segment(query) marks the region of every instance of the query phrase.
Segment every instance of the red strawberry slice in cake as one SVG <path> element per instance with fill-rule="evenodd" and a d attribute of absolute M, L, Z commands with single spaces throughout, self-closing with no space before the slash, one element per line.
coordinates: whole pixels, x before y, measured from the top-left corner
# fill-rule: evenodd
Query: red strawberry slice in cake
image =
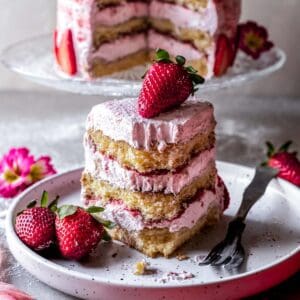
<path fill-rule="evenodd" d="M 67 30 L 63 32 L 60 41 L 59 45 L 58 42 L 58 34 L 56 30 L 54 33 L 54 52 L 56 59 L 57 62 L 60 66 L 62 70 L 66 73 L 70 75 L 75 75 L 77 72 L 76 58 L 73 41 L 72 32 L 69 28 Z"/>
<path fill-rule="evenodd" d="M 214 69 L 214 75 L 218 77 L 219 76 L 221 76 L 226 73 L 227 69 L 233 64 L 236 53 L 235 47 L 224 34 L 221 34 L 218 38 L 216 48 L 215 62 Z"/>

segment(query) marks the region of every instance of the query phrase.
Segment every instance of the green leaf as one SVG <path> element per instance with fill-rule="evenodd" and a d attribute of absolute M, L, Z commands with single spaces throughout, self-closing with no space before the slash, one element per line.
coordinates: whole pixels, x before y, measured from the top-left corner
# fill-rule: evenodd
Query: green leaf
<path fill-rule="evenodd" d="M 195 85 L 199 84 L 203 84 L 205 81 L 205 79 L 199 75 L 197 74 L 190 74 L 190 77 Z"/>
<path fill-rule="evenodd" d="M 58 201 L 60 197 L 57 195 L 55 199 L 50 203 L 48 207 L 52 212 L 56 212 L 57 211 L 57 207 Z"/>
<path fill-rule="evenodd" d="M 108 220 L 105 220 L 100 217 L 97 215 L 93 215 L 94 219 L 95 219 L 105 227 L 109 229 L 111 229 L 115 227 L 116 225 L 116 224 Z"/>
<path fill-rule="evenodd" d="M 156 61 L 161 62 L 168 62 L 170 61 L 170 57 L 168 52 L 166 50 L 160 49 L 158 48 L 156 51 Z"/>
<path fill-rule="evenodd" d="M 273 156 L 275 152 L 275 148 L 273 144 L 269 141 L 266 141 L 267 151 L 267 156 L 269 157 Z"/>
<path fill-rule="evenodd" d="M 113 239 L 111 237 L 105 229 L 102 237 L 102 241 L 103 240 L 107 242 L 111 241 Z"/>
<path fill-rule="evenodd" d="M 40 202 L 41 202 L 41 207 L 45 207 L 43 208 L 47 207 L 48 199 L 48 193 L 47 191 L 43 191 Z"/>
<path fill-rule="evenodd" d="M 289 148 L 292 143 L 292 141 L 290 140 L 286 142 L 282 145 L 280 147 L 278 151 L 279 152 L 287 152 Z"/>
<path fill-rule="evenodd" d="M 38 201 L 34 200 L 30 202 L 27 206 L 27 208 L 32 208 L 36 206 L 37 202 Z"/>
<path fill-rule="evenodd" d="M 183 56 L 179 55 L 175 57 L 175 59 L 178 65 L 184 66 L 183 65 L 185 64 L 186 60 Z"/>
<path fill-rule="evenodd" d="M 95 206 L 92 206 L 90 207 L 85 210 L 89 213 L 99 213 L 104 211 L 104 208 Z"/>
<path fill-rule="evenodd" d="M 59 218 L 62 219 L 65 217 L 72 215 L 76 212 L 78 207 L 73 205 L 62 205 L 64 206 L 59 207 L 57 211 L 58 213 Z"/>
<path fill-rule="evenodd" d="M 185 68 L 189 73 L 197 73 L 198 71 L 191 66 L 189 66 Z"/>

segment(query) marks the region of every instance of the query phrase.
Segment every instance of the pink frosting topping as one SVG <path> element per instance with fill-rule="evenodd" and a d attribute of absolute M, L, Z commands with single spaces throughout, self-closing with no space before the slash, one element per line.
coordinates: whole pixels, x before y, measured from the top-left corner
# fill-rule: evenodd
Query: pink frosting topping
<path fill-rule="evenodd" d="M 215 190 L 205 190 L 199 193 L 198 198 L 188 205 L 188 206 L 179 217 L 169 220 L 164 220 L 152 222 L 145 222 L 139 211 L 130 211 L 122 201 L 112 201 L 105 206 L 105 210 L 101 215 L 106 219 L 114 222 L 121 227 L 125 228 L 129 231 L 140 231 L 146 228 L 168 228 L 170 232 L 176 232 L 184 228 L 192 228 L 199 219 L 207 213 L 209 206 L 214 205 L 219 206 L 222 211 L 224 209 L 225 191 L 226 187 L 222 184 L 216 183 Z"/>
<path fill-rule="evenodd" d="M 213 129 L 215 122 L 213 114 L 213 106 L 207 102 L 202 102 L 195 100 L 191 100 L 187 101 L 178 108 L 161 114 L 157 117 L 150 119 L 144 119 L 138 114 L 137 109 L 136 99 L 130 97 L 129 99 L 117 100 L 102 103 L 96 106 L 94 106 L 88 117 L 86 126 L 87 130 L 101 130 L 103 134 L 116 141 L 124 141 L 133 147 L 150 150 L 152 145 L 157 145 L 157 150 L 162 151 L 168 144 L 181 143 L 185 143 L 198 134 L 206 134 Z"/>
<path fill-rule="evenodd" d="M 85 171 L 91 174 L 92 176 L 101 180 L 107 181 L 111 184 L 120 188 L 127 189 L 132 191 L 151 192 L 163 192 L 166 194 L 177 194 L 187 185 L 197 178 L 204 174 L 209 164 L 213 164 L 215 157 L 215 148 L 202 152 L 192 159 L 190 163 L 185 167 L 177 172 L 173 173 L 144 175 L 134 170 L 130 170 L 122 167 L 116 160 L 111 159 L 104 155 L 98 152 L 94 152 L 89 145 L 85 142 Z"/>
<path fill-rule="evenodd" d="M 95 22 L 97 25 L 112 26 L 123 23 L 135 17 L 144 17 L 148 16 L 148 4 L 141 2 L 132 2 L 126 3 L 124 2 L 119 5 L 105 8 L 97 12 L 93 22 Z"/>

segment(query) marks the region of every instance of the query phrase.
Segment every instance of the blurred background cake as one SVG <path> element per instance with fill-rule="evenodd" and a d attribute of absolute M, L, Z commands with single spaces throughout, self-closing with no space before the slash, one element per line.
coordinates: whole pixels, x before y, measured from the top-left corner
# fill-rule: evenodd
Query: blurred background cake
<path fill-rule="evenodd" d="M 54 38 L 56 60 L 62 71 L 70 75 L 82 74 L 86 77 L 97 77 L 109 74 L 148 62 L 153 57 L 153 50 L 160 48 L 166 49 L 171 55 L 180 54 L 186 57 L 189 63 L 203 76 L 207 78 L 224 74 L 229 66 L 234 62 L 235 54 L 235 36 L 241 10 L 241 0 L 201 0 L 197 1 L 189 0 L 151 0 L 147 1 L 105 0 L 86 0 L 74 1 L 58 0 L 57 13 L 57 26 Z"/>

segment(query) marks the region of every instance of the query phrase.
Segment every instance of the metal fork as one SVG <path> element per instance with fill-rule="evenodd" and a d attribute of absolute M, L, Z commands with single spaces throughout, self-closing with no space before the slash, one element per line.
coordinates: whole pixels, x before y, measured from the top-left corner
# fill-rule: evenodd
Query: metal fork
<path fill-rule="evenodd" d="M 203 261 L 198 265 L 206 265 L 219 266 L 224 265 L 232 268 L 236 268 L 242 264 L 245 258 L 245 251 L 241 243 L 241 239 L 246 225 L 244 221 L 249 211 L 252 207 L 263 195 L 270 181 L 277 175 L 277 171 L 268 167 L 259 166 L 256 169 L 255 175 L 252 181 L 244 192 L 242 201 L 238 211 L 234 219 L 229 224 L 225 238 L 225 239 L 215 246 Z"/>

